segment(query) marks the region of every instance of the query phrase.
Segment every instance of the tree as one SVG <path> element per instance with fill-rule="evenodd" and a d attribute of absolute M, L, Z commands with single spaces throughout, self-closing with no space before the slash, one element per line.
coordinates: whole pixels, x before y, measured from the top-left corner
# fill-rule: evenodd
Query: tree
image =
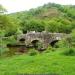
<path fill-rule="evenodd" d="M 15 20 L 11 17 L 6 14 L 3 13 L 5 13 L 5 9 L 1 7 L 3 6 L 0 6 L 0 7 L 0 13 L 1 11 L 0 18 L 0 30 L 6 34 L 5 35 L 5 36 L 9 36 L 14 34 L 14 32 L 15 34 L 17 30 L 17 26 L 19 29 L 18 23 L 17 25 L 17 21 L 16 23 Z M 5 31 L 6 32 L 4 32 L 4 31 Z"/>
<path fill-rule="evenodd" d="M 57 23 L 55 20 L 49 20 L 51 21 L 47 22 L 46 29 L 46 31 L 53 32 L 58 32 Z"/>
<path fill-rule="evenodd" d="M 33 20 L 27 20 L 22 22 L 21 24 L 23 32 L 32 31 L 34 31 L 39 32 L 44 31 L 44 27 L 43 23 L 39 20 L 31 19 Z"/>
<path fill-rule="evenodd" d="M 0 7 L 0 14 L 4 14 L 2 13 L 6 12 L 6 10 L 1 4 Z"/>

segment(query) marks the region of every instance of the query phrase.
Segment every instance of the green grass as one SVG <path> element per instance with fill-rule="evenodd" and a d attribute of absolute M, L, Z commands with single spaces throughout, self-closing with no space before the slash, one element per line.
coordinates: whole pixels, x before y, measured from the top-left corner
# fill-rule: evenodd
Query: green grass
<path fill-rule="evenodd" d="M 41 73 L 45 74 L 45 73 L 50 75 L 50 74 L 65 75 L 75 75 L 75 56 L 69 56 L 61 55 L 60 51 L 54 51 L 56 52 L 44 53 L 33 56 L 30 56 L 25 54 L 21 55 L 16 55 L 12 57 L 8 57 L 4 59 L 0 59 L 0 75 L 12 75 L 23 74 L 27 74 L 25 73 L 30 74 L 43 74 Z"/>

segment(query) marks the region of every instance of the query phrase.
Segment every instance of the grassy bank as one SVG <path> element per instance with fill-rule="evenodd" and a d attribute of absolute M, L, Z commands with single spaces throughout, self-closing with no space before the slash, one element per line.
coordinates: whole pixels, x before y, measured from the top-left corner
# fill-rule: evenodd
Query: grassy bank
<path fill-rule="evenodd" d="M 43 74 L 47 73 L 45 74 L 50 74 L 65 75 L 75 75 L 75 56 L 66 56 L 61 54 L 60 51 L 56 51 L 54 52 L 45 53 L 34 55 L 36 56 L 30 56 L 25 54 L 21 55 L 16 55 L 12 57 L 9 57 L 5 59 L 1 59 L 0 62 L 0 75 L 12 75 L 23 74 L 27 74 L 25 73 L 30 74 L 40 74 L 45 73 Z"/>

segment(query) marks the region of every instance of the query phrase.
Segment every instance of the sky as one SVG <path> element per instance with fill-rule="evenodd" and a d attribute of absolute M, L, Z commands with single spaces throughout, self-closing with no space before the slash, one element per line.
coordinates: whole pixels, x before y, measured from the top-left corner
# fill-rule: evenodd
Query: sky
<path fill-rule="evenodd" d="M 6 8 L 9 13 L 21 11 L 28 10 L 32 8 L 37 8 L 35 7 L 41 6 L 50 2 L 53 3 L 55 3 L 65 5 L 75 5 L 75 0 L 0 0 L 0 5 L 2 5 Z"/>

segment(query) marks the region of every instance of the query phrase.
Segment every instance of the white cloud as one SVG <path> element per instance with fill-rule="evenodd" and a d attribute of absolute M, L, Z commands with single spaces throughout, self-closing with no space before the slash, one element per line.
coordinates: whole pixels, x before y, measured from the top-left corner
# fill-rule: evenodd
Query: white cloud
<path fill-rule="evenodd" d="M 56 3 L 61 4 L 71 4 L 75 5 L 75 0 L 0 0 L 0 4 L 1 4 L 10 12 L 14 12 L 18 11 L 27 10 L 31 8 L 36 8 L 34 7 L 40 6 L 46 3 L 50 2 L 54 3 L 52 2 Z"/>

